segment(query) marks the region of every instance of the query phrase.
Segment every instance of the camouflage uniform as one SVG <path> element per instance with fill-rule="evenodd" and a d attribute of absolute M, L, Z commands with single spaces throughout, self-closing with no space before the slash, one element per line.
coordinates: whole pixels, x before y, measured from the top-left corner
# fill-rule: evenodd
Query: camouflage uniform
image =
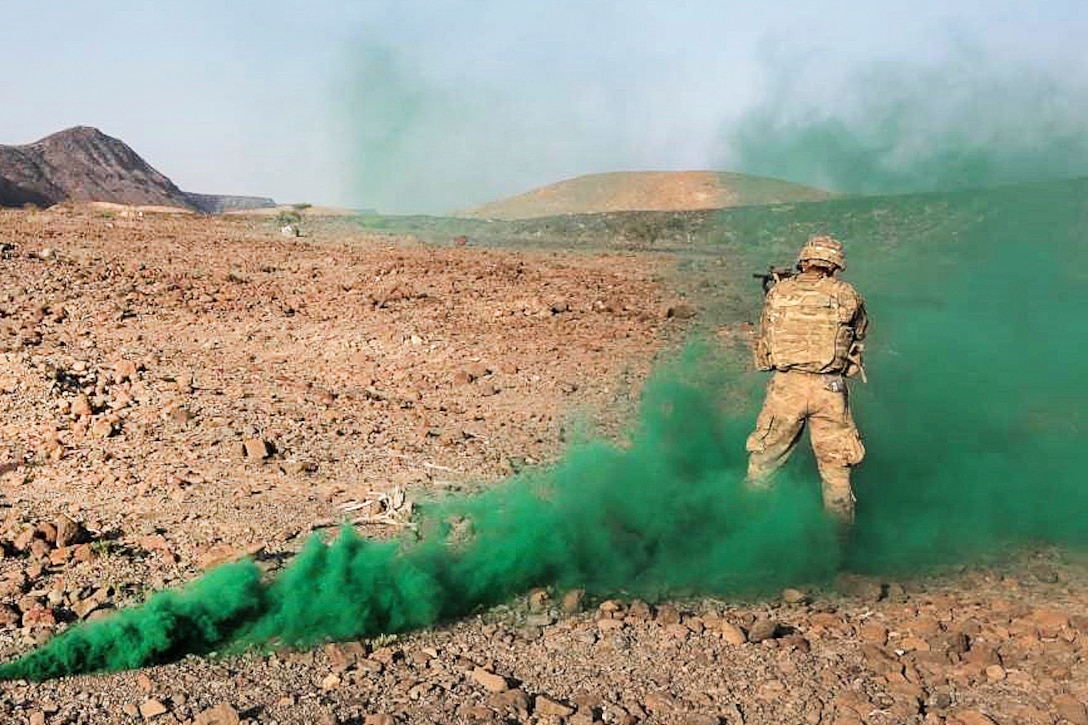
<path fill-rule="evenodd" d="M 854 498 L 850 483 L 850 470 L 864 458 L 864 448 L 850 412 L 845 378 L 862 373 L 860 353 L 868 325 L 863 299 L 851 285 L 836 278 L 832 270 L 846 268 L 841 243 L 829 237 L 818 236 L 811 238 L 799 254 L 798 267 L 805 261 L 827 266 L 828 272 L 814 268 L 777 283 L 768 291 L 755 348 L 756 366 L 761 370 L 773 370 L 765 401 L 747 445 L 749 453 L 748 483 L 755 488 L 769 485 L 772 474 L 783 465 L 795 448 L 807 420 L 810 426 L 810 435 L 820 474 L 825 509 L 843 523 L 853 523 Z"/>

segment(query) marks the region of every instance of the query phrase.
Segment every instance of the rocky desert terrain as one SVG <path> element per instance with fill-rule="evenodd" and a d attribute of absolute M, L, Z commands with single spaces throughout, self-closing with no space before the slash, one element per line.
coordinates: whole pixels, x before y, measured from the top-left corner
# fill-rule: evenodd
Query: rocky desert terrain
<path fill-rule="evenodd" d="M 284 237 L 272 219 L 260 217 L 133 216 L 62 206 L 50 210 L 0 212 L 0 443 L 0 654 L 6 659 L 31 650 L 68 626 L 142 601 L 153 591 L 180 585 L 220 562 L 247 555 L 272 568 L 298 550 L 307 536 L 353 520 L 366 536 L 387 537 L 399 531 L 413 502 L 487 486 L 519 470 L 553 461 L 576 426 L 588 421 L 606 435 L 618 435 L 652 366 L 697 327 L 742 333 L 748 308 L 731 307 L 690 272 L 690 260 L 665 252 L 430 244 L 339 224 L 311 224 L 301 237 Z M 429 630 L 300 651 L 283 649 L 184 659 L 145 670 L 0 685 L 0 722 L 39 725 L 148 722 L 157 725 L 472 723 L 613 723 L 876 725 L 1088 724 L 1088 584 L 1082 557 L 1047 549 L 1025 553 L 999 566 L 962 568 L 923 579 L 897 581 L 842 575 L 834 588 L 789 589 L 766 601 L 593 599 L 574 591 L 535 590 L 503 606 Z"/>

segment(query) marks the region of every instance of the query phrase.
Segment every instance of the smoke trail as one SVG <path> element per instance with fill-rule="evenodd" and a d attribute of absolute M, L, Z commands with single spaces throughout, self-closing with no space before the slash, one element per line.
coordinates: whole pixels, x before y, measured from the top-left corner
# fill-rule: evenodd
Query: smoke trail
<path fill-rule="evenodd" d="M 365 541 L 346 528 L 329 547 L 314 538 L 273 583 L 260 584 L 253 564 L 235 564 L 217 570 L 179 594 L 167 592 L 101 622 L 71 628 L 39 650 L 0 668 L 0 677 L 41 679 L 77 672 L 123 669 L 235 644 L 275 642 L 301 644 L 410 630 L 498 603 L 535 585 L 582 586 L 595 595 L 622 592 L 652 598 L 679 593 L 753 594 L 772 590 L 791 582 L 817 580 L 832 575 L 840 561 L 831 526 L 823 515 L 814 489 L 791 476 L 774 492 L 753 497 L 740 486 L 745 463 L 743 450 L 735 445 L 747 422 L 721 416 L 706 386 L 668 375 L 653 384 L 644 401 L 640 426 L 626 449 L 598 442 L 575 449 L 552 470 L 532 472 L 476 497 L 450 500 L 423 510 L 419 536 L 384 542 Z M 450 521 L 468 522 L 454 536 Z"/>
<path fill-rule="evenodd" d="M 423 510 L 418 537 L 371 543 L 345 530 L 330 547 L 313 540 L 276 580 L 261 584 L 254 565 L 241 564 L 216 572 L 177 596 L 167 593 L 100 623 L 74 627 L 30 655 L 0 667 L 0 677 L 43 678 L 78 672 L 124 668 L 232 645 L 274 642 L 302 644 L 415 629 L 503 601 L 535 585 L 583 586 L 592 594 L 658 598 L 679 594 L 742 595 L 826 580 L 842 566 L 876 574 L 918 573 L 936 565 L 987 560 L 1032 543 L 1088 546 L 1088 490 L 1082 479 L 1088 460 L 1082 386 L 1088 364 L 1081 352 L 1088 343 L 1088 244 L 1088 179 L 966 193 L 874 198 L 724 212 L 719 219 L 723 243 L 766 229 L 760 255 L 790 255 L 808 232 L 822 228 L 846 239 L 853 277 L 867 294 L 875 327 L 868 385 L 857 390 L 857 413 L 870 453 L 857 475 L 858 519 L 853 542 L 841 552 L 820 507 L 811 456 L 800 454 L 773 492 L 761 496 L 743 490 L 744 441 L 752 421 L 754 399 L 740 413 L 717 402 L 747 392 L 746 377 L 707 356 L 691 355 L 647 385 L 637 425 L 625 447 L 600 442 L 574 447 L 554 468 L 530 472 L 471 499 L 454 498 Z"/>
<path fill-rule="evenodd" d="M 856 411 L 870 454 L 856 476 L 859 502 L 854 540 L 841 552 L 819 504 L 811 457 L 802 454 L 768 495 L 751 495 L 740 486 L 746 458 L 742 446 L 754 414 L 754 399 L 740 411 L 717 403 L 747 391 L 747 378 L 712 358 L 694 356 L 649 383 L 629 445 L 592 443 L 574 448 L 554 467 L 520 476 L 476 497 L 449 500 L 422 511 L 418 537 L 371 543 L 345 530 L 330 547 L 314 540 L 273 582 L 261 582 L 253 564 L 239 564 L 208 575 L 180 593 L 165 593 L 101 622 L 73 627 L 33 653 L 0 667 L 0 678 L 36 678 L 137 666 L 234 645 L 271 642 L 308 643 L 415 629 L 506 600 L 532 586 L 583 586 L 594 595 L 630 594 L 652 599 L 683 593 L 731 596 L 769 591 L 785 584 L 824 581 L 842 566 L 876 574 L 919 573 L 933 566 L 1002 557 L 1013 547 L 1037 544 L 1088 546 L 1088 486 L 1082 485 L 1088 458 L 1083 382 L 1088 376 L 1088 243 L 1088 179 L 967 192 L 837 200 L 826 203 L 724 211 L 716 221 L 722 251 L 743 262 L 731 273 L 739 277 L 747 265 L 788 258 L 810 232 L 830 232 L 845 240 L 852 278 L 867 296 L 874 323 L 869 385 L 856 389 Z M 1043 169 L 1051 146 L 1042 143 L 1043 155 L 1023 168 Z"/>
<path fill-rule="evenodd" d="M 814 58 L 772 62 L 770 90 L 764 102 L 751 110 L 725 134 L 728 159 L 738 169 L 847 192 L 892 193 L 956 189 L 1072 177 L 1088 173 L 1088 80 L 1075 63 L 1058 72 L 1016 64 L 961 45 L 940 62 L 886 62 L 850 72 L 840 84 L 830 79 L 834 74 Z"/>
<path fill-rule="evenodd" d="M 228 640 L 241 624 L 259 615 L 263 608 L 263 595 L 257 567 L 249 562 L 219 567 L 179 592 L 165 591 L 154 595 L 140 607 L 120 611 L 108 618 L 78 626 L 55 639 L 52 645 L 38 650 L 0 668 L 0 679 L 27 678 L 39 680 L 88 671 L 128 669 L 178 658 L 189 653 L 205 654 Z"/>

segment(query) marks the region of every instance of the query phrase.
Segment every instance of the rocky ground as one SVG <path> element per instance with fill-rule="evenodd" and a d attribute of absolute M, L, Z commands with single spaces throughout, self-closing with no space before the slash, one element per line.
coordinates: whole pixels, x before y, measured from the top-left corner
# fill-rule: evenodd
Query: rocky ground
<path fill-rule="evenodd" d="M 0 656 L 23 653 L 69 625 L 143 600 L 149 592 L 189 581 L 216 562 L 247 554 L 269 562 L 295 551 L 309 532 L 352 519 L 371 537 L 397 532 L 413 502 L 482 486 L 559 454 L 569 430 L 585 422 L 616 436 L 653 362 L 695 326 L 728 322 L 742 335 L 742 320 L 705 320 L 725 303 L 699 298 L 700 283 L 678 283 L 678 261 L 668 255 L 420 245 L 410 238 L 362 234 L 334 225 L 287 239 L 270 219 L 143 216 L 63 210 L 0 213 L 0 431 Z M 968 569 L 921 581 L 882 581 L 846 576 L 835 590 L 788 590 L 776 601 L 745 603 L 704 600 L 649 604 L 637 601 L 588 601 L 576 592 L 539 592 L 475 617 L 410 636 L 332 645 L 311 652 L 277 651 L 178 662 L 137 672 L 0 686 L 0 723 L 416 723 L 427 722 L 939 724 L 1088 723 L 1088 585 L 1085 562 L 1057 552 L 1034 552 L 996 569 Z"/>

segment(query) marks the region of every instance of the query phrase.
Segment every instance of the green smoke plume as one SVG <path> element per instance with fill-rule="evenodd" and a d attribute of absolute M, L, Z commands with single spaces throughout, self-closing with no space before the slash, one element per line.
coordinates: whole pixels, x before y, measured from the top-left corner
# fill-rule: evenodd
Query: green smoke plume
<path fill-rule="evenodd" d="M 257 567 L 247 562 L 218 569 L 180 592 L 165 592 L 103 621 L 72 627 L 38 650 L 0 667 L 0 677 L 38 679 L 82 672 L 122 669 L 230 647 L 264 643 L 304 644 L 416 629 L 507 600 L 532 586 L 585 587 L 593 596 L 625 595 L 656 599 L 679 594 L 750 595 L 791 584 L 824 582 L 843 567 L 877 575 L 915 574 L 943 564 L 984 561 L 1030 545 L 1088 546 L 1088 488 L 1082 481 L 1088 458 L 1083 382 L 1088 376 L 1088 239 L 1088 178 L 965 192 L 836 200 L 824 203 L 728 210 L 717 216 L 714 243 L 731 265 L 722 284 L 749 284 L 751 305 L 739 315 L 755 318 L 760 293 L 746 271 L 790 259 L 810 232 L 838 235 L 847 245 L 850 278 L 867 297 L 874 324 L 869 360 L 870 384 L 855 387 L 855 410 L 869 453 L 856 475 L 857 523 L 852 540 L 841 550 L 818 501 L 818 480 L 809 453 L 799 453 L 771 492 L 757 495 L 744 490 L 745 442 L 758 402 L 752 377 L 708 354 L 688 356 L 650 381 L 627 444 L 596 442 L 573 447 L 554 467 L 529 472 L 475 497 L 447 499 L 422 510 L 417 536 L 375 543 L 344 530 L 330 546 L 313 540 L 272 582 L 261 581 Z"/>
<path fill-rule="evenodd" d="M 418 535 L 385 542 L 364 541 L 346 529 L 330 546 L 313 540 L 273 582 L 261 583 L 254 564 L 237 564 L 215 572 L 178 594 L 168 592 L 101 622 L 73 627 L 39 650 L 0 668 L 0 676 L 36 678 L 136 666 L 233 645 L 276 642 L 302 644 L 417 629 L 506 600 L 533 586 L 584 587 L 593 595 L 629 595 L 655 599 L 678 594 L 743 595 L 771 591 L 786 584 L 823 582 L 843 567 L 879 575 L 923 572 L 929 567 L 999 558 L 1016 547 L 1035 544 L 1088 545 L 1084 395 L 1088 264 L 1088 179 L 962 193 L 870 198 L 723 212 L 719 220 L 722 254 L 742 261 L 734 275 L 759 261 L 788 259 L 809 232 L 837 233 L 847 243 L 851 277 L 866 294 L 874 323 L 868 385 L 855 387 L 855 409 L 870 454 L 855 476 L 859 503 L 853 540 L 841 551 L 820 506 L 812 456 L 800 452 L 769 495 L 749 494 L 741 484 L 746 461 L 743 444 L 758 402 L 750 377 L 708 355 L 693 354 L 661 373 L 647 386 L 637 424 L 626 445 L 597 442 L 574 447 L 552 468 L 533 471 L 471 498 L 454 498 L 423 508 Z M 752 289 L 753 313 L 760 293 Z"/>
<path fill-rule="evenodd" d="M 730 164 L 738 169 L 850 193 L 894 193 L 962 189 L 993 185 L 1070 178 L 1088 173 L 1088 80 L 1075 62 L 1058 71 L 1014 63 L 962 44 L 936 63 L 890 61 L 852 70 L 840 83 L 828 78 L 834 74 L 811 58 L 775 61 L 770 67 L 770 89 L 762 102 L 725 133 Z"/>
<path fill-rule="evenodd" d="M 78 672 L 126 668 L 231 645 L 271 642 L 305 644 L 414 629 L 493 605 L 537 585 L 582 586 L 595 595 L 623 593 L 652 598 L 678 593 L 750 594 L 768 591 L 791 582 L 824 578 L 834 572 L 840 561 L 831 525 L 823 516 L 815 490 L 791 478 L 774 492 L 753 497 L 739 485 L 744 465 L 743 449 L 736 446 L 748 422 L 720 416 L 717 400 L 704 385 L 665 376 L 652 386 L 644 401 L 641 424 L 627 448 L 598 442 L 578 447 L 552 469 L 532 472 L 473 498 L 448 500 L 423 510 L 419 536 L 390 541 L 366 541 L 345 528 L 330 546 L 314 538 L 272 583 L 259 584 L 256 565 L 246 563 L 224 566 L 180 593 L 162 592 L 146 604 L 102 621 L 72 628 L 35 652 L 0 668 L 0 676 L 40 679 Z"/>
<path fill-rule="evenodd" d="M 948 202 L 975 219 L 964 231 L 945 237 L 943 245 L 920 243 L 909 261 L 894 265 L 895 279 L 877 287 L 872 300 L 882 318 L 884 353 L 874 365 L 879 382 L 865 390 L 859 405 L 869 431 L 870 458 L 859 494 L 863 521 L 851 560 L 868 571 L 911 570 L 928 563 L 971 560 L 1014 544 L 1042 542 L 1079 545 L 1088 542 L 1088 489 L 1082 484 L 1088 457 L 1080 443 L 1086 431 L 1082 384 L 1088 367 L 1082 352 L 1088 342 L 1084 315 L 1088 312 L 1088 204 L 1088 183 L 1083 179 L 948 197 L 925 197 L 932 205 Z"/>

